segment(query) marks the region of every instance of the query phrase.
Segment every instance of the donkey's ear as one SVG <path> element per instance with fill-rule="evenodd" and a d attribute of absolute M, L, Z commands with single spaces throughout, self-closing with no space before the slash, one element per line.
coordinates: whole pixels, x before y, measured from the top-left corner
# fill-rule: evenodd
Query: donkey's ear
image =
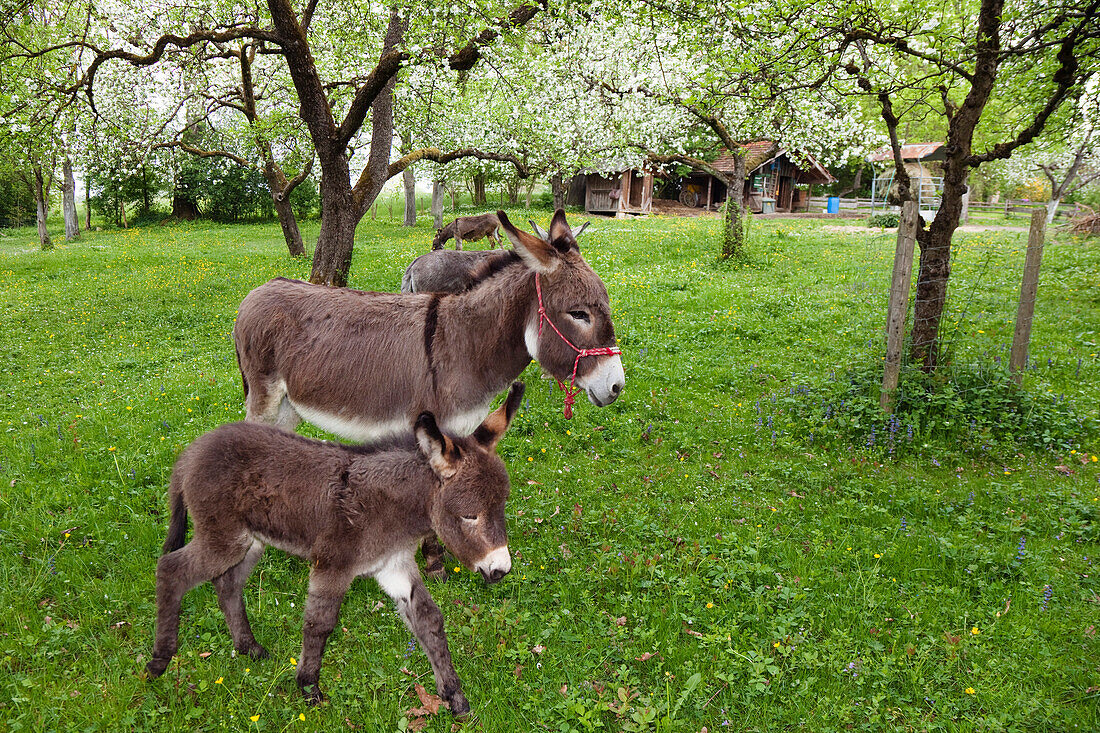
<path fill-rule="evenodd" d="M 423 412 L 418 416 L 414 428 L 414 433 L 422 453 L 426 456 L 433 471 L 443 479 L 449 478 L 455 474 L 457 467 L 458 452 L 452 441 L 440 431 L 435 418 L 431 412 Z"/>
<path fill-rule="evenodd" d="M 569 225 L 562 209 L 557 209 L 551 221 L 549 231 L 549 242 L 556 250 L 564 254 L 572 250 L 579 250 L 574 231 Z"/>
<path fill-rule="evenodd" d="M 532 271 L 546 273 L 553 272 L 559 265 L 559 252 L 548 242 L 540 238 L 518 229 L 513 225 L 503 211 L 498 211 L 497 216 L 505 235 L 513 245 L 516 251 Z"/>
<path fill-rule="evenodd" d="M 512 385 L 508 395 L 504 402 L 498 409 L 491 413 L 475 431 L 473 436 L 481 445 L 493 450 L 506 431 L 519 407 L 526 387 L 523 382 L 516 381 Z"/>

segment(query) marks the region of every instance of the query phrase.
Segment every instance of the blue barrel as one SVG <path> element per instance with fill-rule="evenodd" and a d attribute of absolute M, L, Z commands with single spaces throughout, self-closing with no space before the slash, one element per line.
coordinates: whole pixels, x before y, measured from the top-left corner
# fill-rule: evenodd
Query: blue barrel
<path fill-rule="evenodd" d="M 835 196 L 831 196 L 827 198 L 827 213 L 834 214 L 839 213 L 839 197 Z"/>

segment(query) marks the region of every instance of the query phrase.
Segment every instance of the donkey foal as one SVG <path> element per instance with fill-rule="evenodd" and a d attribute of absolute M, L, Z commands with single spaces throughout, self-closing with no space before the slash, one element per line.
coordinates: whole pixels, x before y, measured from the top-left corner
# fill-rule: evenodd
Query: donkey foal
<path fill-rule="evenodd" d="M 271 426 L 249 423 L 227 424 L 197 439 L 179 457 L 170 484 L 171 520 L 156 572 L 157 618 L 152 660 L 145 666 L 150 678 L 163 674 L 176 650 L 182 597 L 190 588 L 212 579 L 237 652 L 259 659 L 268 655 L 252 634 L 243 603 L 243 585 L 268 544 L 310 560 L 311 568 L 297 681 L 310 703 L 320 703 L 319 672 L 326 641 L 337 622 L 342 599 L 356 575 L 371 575 L 396 603 L 398 611 L 429 657 L 439 695 L 457 716 L 470 711 L 452 663 L 441 614 L 420 577 L 414 555 L 420 541 L 435 532 L 462 563 L 494 584 L 511 570 L 504 510 L 510 487 L 507 471 L 495 448 L 520 404 L 524 384 L 515 382 L 505 402 L 468 437 L 458 438 L 441 433 L 431 412 L 419 415 L 411 438 L 371 447 L 351 446 L 314 441 Z M 188 511 L 193 517 L 193 539 L 184 546 Z"/>

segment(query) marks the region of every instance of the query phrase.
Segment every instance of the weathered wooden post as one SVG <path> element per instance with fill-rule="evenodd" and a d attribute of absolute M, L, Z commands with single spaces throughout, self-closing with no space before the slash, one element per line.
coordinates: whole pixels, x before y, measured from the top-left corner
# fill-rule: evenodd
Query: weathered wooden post
<path fill-rule="evenodd" d="M 892 281 L 889 299 L 887 325 L 887 344 L 883 382 L 880 397 L 880 407 L 888 414 L 892 412 L 892 401 L 899 379 L 903 343 L 905 336 L 905 324 L 908 308 L 912 268 L 919 214 L 917 201 L 905 201 L 902 206 L 898 231 Z"/>
<path fill-rule="evenodd" d="M 1027 362 L 1030 334 L 1037 292 L 1039 274 L 1044 244 L 1046 223 L 1045 210 L 1037 209 L 1032 214 L 1028 245 L 1026 253 L 1013 342 L 1010 355 L 1009 367 L 1013 380 L 1018 384 L 1022 384 L 1022 374 Z"/>

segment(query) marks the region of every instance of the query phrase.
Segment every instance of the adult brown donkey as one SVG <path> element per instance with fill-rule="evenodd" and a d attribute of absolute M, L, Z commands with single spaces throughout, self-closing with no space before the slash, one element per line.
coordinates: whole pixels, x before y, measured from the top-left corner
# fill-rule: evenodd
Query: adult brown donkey
<path fill-rule="evenodd" d="M 502 211 L 497 215 L 515 250 L 510 256 L 494 259 L 478 283 L 459 293 L 372 293 L 277 278 L 255 289 L 242 301 L 233 334 L 246 397 L 246 418 L 294 429 L 302 419 L 346 439 L 367 442 L 408 431 L 419 412 L 432 411 L 445 431 L 468 435 L 488 413 L 492 400 L 534 359 L 551 375 L 584 391 L 593 405 L 606 406 L 619 396 L 626 380 L 614 336 L 606 287 L 582 256 L 562 211 L 557 211 L 545 239 L 517 230 Z"/>
<path fill-rule="evenodd" d="M 438 693 L 458 716 L 470 710 L 451 660 L 441 613 L 421 580 L 413 557 L 420 540 L 435 531 L 462 563 L 493 584 L 512 569 L 507 544 L 505 506 L 510 490 L 507 470 L 494 449 L 521 403 L 523 384 L 514 384 L 506 400 L 468 438 L 442 434 L 430 412 L 418 416 L 412 436 L 389 444 L 353 447 L 311 440 L 270 426 L 245 423 L 227 424 L 197 439 L 179 457 L 170 484 L 171 520 L 156 574 L 157 620 L 152 658 L 145 668 L 151 677 L 162 675 L 177 649 L 181 599 L 189 589 L 212 579 L 237 652 L 259 659 L 268 653 L 254 638 L 245 611 L 242 587 L 268 544 L 308 559 L 311 567 L 297 682 L 311 703 L 322 699 L 318 683 L 323 650 L 337 620 L 342 599 L 356 575 L 372 575 L 389 596 L 430 659 Z M 193 539 L 185 545 L 188 511 L 193 518 Z"/>

